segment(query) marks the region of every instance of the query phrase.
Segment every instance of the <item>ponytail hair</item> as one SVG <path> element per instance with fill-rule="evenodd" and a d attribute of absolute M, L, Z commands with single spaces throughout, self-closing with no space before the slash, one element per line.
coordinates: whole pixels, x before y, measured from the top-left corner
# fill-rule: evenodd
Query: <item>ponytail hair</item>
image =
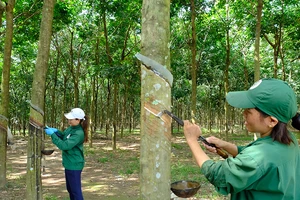
<path fill-rule="evenodd" d="M 278 123 L 273 129 L 271 133 L 271 137 L 275 140 L 276 140 L 284 144 L 290 144 L 292 142 L 294 143 L 290 136 L 289 136 L 287 128 L 287 124 L 280 122 L 278 122 Z M 297 113 L 292 119 L 292 124 L 291 124 L 295 129 L 300 130 L 300 113 Z"/>
<path fill-rule="evenodd" d="M 296 113 L 296 114 L 292 119 L 292 125 L 295 129 L 300 130 L 300 113 Z"/>
<path fill-rule="evenodd" d="M 89 124 L 89 120 L 87 116 L 84 117 L 84 118 L 80 120 L 80 123 L 84 131 L 84 142 L 88 142 L 88 132 Z"/>

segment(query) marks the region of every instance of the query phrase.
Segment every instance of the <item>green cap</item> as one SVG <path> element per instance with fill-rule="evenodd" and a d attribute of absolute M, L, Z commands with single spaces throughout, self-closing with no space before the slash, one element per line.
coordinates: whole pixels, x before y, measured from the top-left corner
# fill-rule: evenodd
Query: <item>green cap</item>
<path fill-rule="evenodd" d="M 287 123 L 290 119 L 296 115 L 297 109 L 297 103 L 296 96 L 292 88 L 285 82 L 281 80 L 270 78 L 265 78 L 267 79 L 262 79 L 256 82 L 251 86 L 249 90 L 245 91 L 241 91 L 229 92 L 226 97 L 227 102 L 233 107 L 242 108 L 257 108 L 270 116 L 272 116 L 279 120 L 280 122 Z"/>

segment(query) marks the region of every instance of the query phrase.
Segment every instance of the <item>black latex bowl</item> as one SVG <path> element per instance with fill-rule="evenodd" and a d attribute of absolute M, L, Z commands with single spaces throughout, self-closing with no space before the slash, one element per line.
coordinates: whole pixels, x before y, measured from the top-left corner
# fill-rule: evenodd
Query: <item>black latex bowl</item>
<path fill-rule="evenodd" d="M 200 183 L 199 183 L 195 181 L 187 181 L 183 180 L 181 181 L 173 182 L 171 185 L 171 191 L 177 196 L 183 198 L 188 198 L 194 196 L 200 188 Z"/>
<path fill-rule="evenodd" d="M 50 155 L 55 151 L 53 150 L 41 150 L 42 154 L 45 155 Z"/>

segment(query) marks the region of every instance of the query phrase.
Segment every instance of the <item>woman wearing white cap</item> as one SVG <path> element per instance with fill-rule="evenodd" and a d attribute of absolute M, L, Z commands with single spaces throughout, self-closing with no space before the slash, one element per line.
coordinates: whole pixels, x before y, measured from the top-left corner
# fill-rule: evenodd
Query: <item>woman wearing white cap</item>
<path fill-rule="evenodd" d="M 55 128 L 46 127 L 45 130 L 46 134 L 50 135 L 54 144 L 62 151 L 62 163 L 65 169 L 65 173 L 66 185 L 71 200 L 83 200 L 81 185 L 81 173 L 83 169 L 85 163 L 83 149 L 83 143 L 88 141 L 88 121 L 83 110 L 80 108 L 74 108 L 68 113 L 64 115 L 68 120 L 70 126 L 62 132 Z"/>
<path fill-rule="evenodd" d="M 243 91 L 229 92 L 226 97 L 227 102 L 234 107 L 245 109 L 243 113 L 246 127 L 249 132 L 260 133 L 262 137 L 245 146 L 237 146 L 233 144 L 214 137 L 207 138 L 208 142 L 215 144 L 218 148 L 222 148 L 233 156 L 224 160 L 216 161 L 211 160 L 208 156 L 201 148 L 197 140 L 201 133 L 200 127 L 187 121 L 184 122 L 184 132 L 187 142 L 191 149 L 198 165 L 201 167 L 201 171 L 212 185 L 213 184 L 218 192 L 225 195 L 231 194 L 231 199 L 242 200 L 259 200 L 263 199 L 282 200 L 300 200 L 300 153 L 298 143 L 294 134 L 287 130 L 287 123 L 292 119 L 292 125 L 299 130 L 299 116 L 297 113 L 297 105 L 296 96 L 293 90 L 286 82 L 275 79 L 263 79 L 256 82 L 248 91 Z M 204 145 L 209 151 L 216 152 L 215 148 Z"/>

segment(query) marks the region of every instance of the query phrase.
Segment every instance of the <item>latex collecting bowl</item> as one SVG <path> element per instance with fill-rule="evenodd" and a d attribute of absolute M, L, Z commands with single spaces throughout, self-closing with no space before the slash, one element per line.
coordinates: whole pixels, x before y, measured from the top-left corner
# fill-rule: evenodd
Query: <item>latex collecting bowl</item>
<path fill-rule="evenodd" d="M 53 150 L 41 150 L 42 154 L 45 155 L 50 155 L 55 151 Z"/>
<path fill-rule="evenodd" d="M 200 188 L 200 183 L 199 183 L 195 181 L 190 181 L 180 180 L 182 181 L 173 182 L 171 185 L 171 191 L 177 196 L 183 198 L 188 198 L 194 196 Z"/>

